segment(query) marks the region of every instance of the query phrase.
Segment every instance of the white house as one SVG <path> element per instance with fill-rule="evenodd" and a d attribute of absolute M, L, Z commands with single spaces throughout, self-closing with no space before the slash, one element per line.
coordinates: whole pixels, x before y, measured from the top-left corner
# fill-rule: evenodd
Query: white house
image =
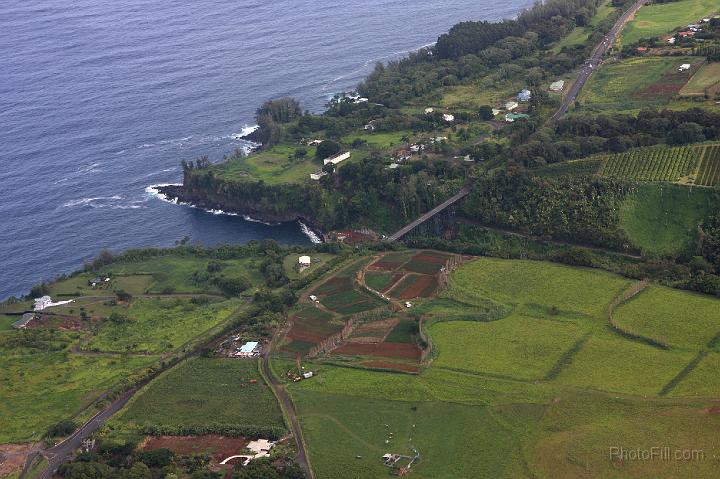
<path fill-rule="evenodd" d="M 679 72 L 683 72 L 688 70 L 691 68 L 691 64 L 682 64 L 678 69 Z"/>
<path fill-rule="evenodd" d="M 34 310 L 37 311 L 41 311 L 48 307 L 52 305 L 52 300 L 50 296 L 43 296 L 34 300 Z"/>
<path fill-rule="evenodd" d="M 336 165 L 347 159 L 351 158 L 351 153 L 348 151 L 344 152 L 342 152 L 328 158 L 324 159 L 324 165 L 331 164 Z"/>
<path fill-rule="evenodd" d="M 443 120 L 446 122 L 453 122 L 455 119 L 454 115 L 450 114 L 443 114 Z"/>
<path fill-rule="evenodd" d="M 517 102 L 513 101 L 507 101 L 505 105 L 505 110 L 510 111 L 511 111 L 518 107 L 519 105 Z"/>
<path fill-rule="evenodd" d="M 318 171 L 310 174 L 310 178 L 313 180 L 320 180 L 322 177 L 327 175 L 327 172 L 320 170 Z"/>
<path fill-rule="evenodd" d="M 306 255 L 304 255 L 299 257 L 298 262 L 301 267 L 309 267 L 311 264 L 311 257 Z"/>

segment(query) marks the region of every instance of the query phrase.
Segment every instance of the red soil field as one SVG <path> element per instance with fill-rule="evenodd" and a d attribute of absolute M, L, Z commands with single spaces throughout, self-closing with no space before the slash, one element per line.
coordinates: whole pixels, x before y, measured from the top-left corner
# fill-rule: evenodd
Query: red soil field
<path fill-rule="evenodd" d="M 421 355 L 421 351 L 417 345 L 405 343 L 390 343 L 370 344 L 353 343 L 346 344 L 334 350 L 331 354 L 336 355 L 369 356 L 395 358 L 405 358 L 419 360 Z"/>
<path fill-rule="evenodd" d="M 366 361 L 360 364 L 364 366 L 371 368 L 388 369 L 406 372 L 413 373 L 419 372 L 419 368 L 408 364 L 386 362 L 382 361 Z"/>
<path fill-rule="evenodd" d="M 400 299 L 411 299 L 419 297 L 429 297 L 434 292 L 437 287 L 437 281 L 433 276 L 424 275 L 417 277 L 414 283 L 404 290 L 396 293 Z"/>
<path fill-rule="evenodd" d="M 293 327 L 286 337 L 292 340 L 296 340 L 316 344 L 320 343 L 324 339 L 330 336 L 323 337 L 308 331 L 300 329 Z"/>
<path fill-rule="evenodd" d="M 205 436 L 170 436 L 148 437 L 140 444 L 139 448 L 146 451 L 164 448 L 169 449 L 178 454 L 186 455 L 200 453 L 207 453 L 211 454 L 215 462 L 219 462 L 228 457 L 242 452 L 249 442 L 246 438 L 227 437 L 216 435 L 207 435 Z"/>

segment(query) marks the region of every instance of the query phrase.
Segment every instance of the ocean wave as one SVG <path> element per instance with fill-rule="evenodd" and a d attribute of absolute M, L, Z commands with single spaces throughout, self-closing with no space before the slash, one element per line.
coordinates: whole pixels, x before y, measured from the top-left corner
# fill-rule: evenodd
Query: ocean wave
<path fill-rule="evenodd" d="M 102 171 L 99 167 L 103 165 L 99 162 L 95 162 L 82 166 L 71 174 L 57 180 L 52 183 L 59 184 L 64 183 L 74 178 L 84 176 L 88 174 L 95 173 Z"/>
<path fill-rule="evenodd" d="M 237 213 L 229 212 L 219 209 L 209 209 L 203 208 L 188 202 L 184 202 L 180 201 L 176 198 L 170 198 L 158 190 L 162 187 L 169 186 L 181 186 L 176 184 L 158 184 L 154 185 L 151 185 L 145 188 L 148 197 L 153 197 L 172 204 L 195 208 L 214 215 L 220 216 L 241 217 L 248 222 L 260 223 L 269 226 L 276 226 L 281 223 L 277 223 L 267 222 L 259 219 L 253 218 L 247 215 L 242 215 Z"/>
<path fill-rule="evenodd" d="M 61 207 L 66 208 L 85 207 L 96 208 L 125 209 L 135 209 L 144 208 L 145 200 L 135 200 L 127 201 L 126 197 L 122 195 L 115 195 L 111 196 L 102 196 L 76 199 L 65 202 Z"/>
<path fill-rule="evenodd" d="M 318 244 L 322 243 L 322 239 L 310 228 L 306 224 L 301 221 L 298 221 L 302 233 L 306 235 L 310 240 L 313 244 Z"/>

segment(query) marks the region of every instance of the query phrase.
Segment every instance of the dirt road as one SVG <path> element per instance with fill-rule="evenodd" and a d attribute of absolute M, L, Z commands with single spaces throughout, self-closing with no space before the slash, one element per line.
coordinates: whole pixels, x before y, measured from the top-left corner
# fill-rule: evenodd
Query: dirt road
<path fill-rule="evenodd" d="M 311 467 L 305 446 L 305 442 L 293 402 L 284 386 L 277 380 L 272 371 L 269 364 L 269 356 L 271 347 L 269 346 L 263 354 L 261 362 L 262 371 L 270 386 L 274 391 L 280 402 L 282 407 L 286 414 L 290 423 L 291 431 L 295 440 L 298 453 L 297 462 L 305 471 L 308 479 L 314 479 L 314 474 Z"/>

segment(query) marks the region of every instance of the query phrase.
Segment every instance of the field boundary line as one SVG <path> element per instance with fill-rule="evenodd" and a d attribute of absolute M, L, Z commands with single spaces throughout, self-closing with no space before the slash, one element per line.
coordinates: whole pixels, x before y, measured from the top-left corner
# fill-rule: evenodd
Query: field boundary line
<path fill-rule="evenodd" d="M 617 296 L 608 307 L 608 326 L 612 331 L 626 339 L 642 343 L 654 347 L 665 350 L 670 350 L 670 345 L 661 340 L 639 334 L 625 328 L 614 320 L 614 316 L 615 310 L 620 306 L 626 303 L 636 296 L 641 293 L 649 286 L 650 282 L 647 278 L 634 284 Z"/>
<path fill-rule="evenodd" d="M 677 387 L 698 365 L 708 354 L 707 350 L 702 350 L 673 378 L 659 391 L 659 396 L 665 396 Z"/>

